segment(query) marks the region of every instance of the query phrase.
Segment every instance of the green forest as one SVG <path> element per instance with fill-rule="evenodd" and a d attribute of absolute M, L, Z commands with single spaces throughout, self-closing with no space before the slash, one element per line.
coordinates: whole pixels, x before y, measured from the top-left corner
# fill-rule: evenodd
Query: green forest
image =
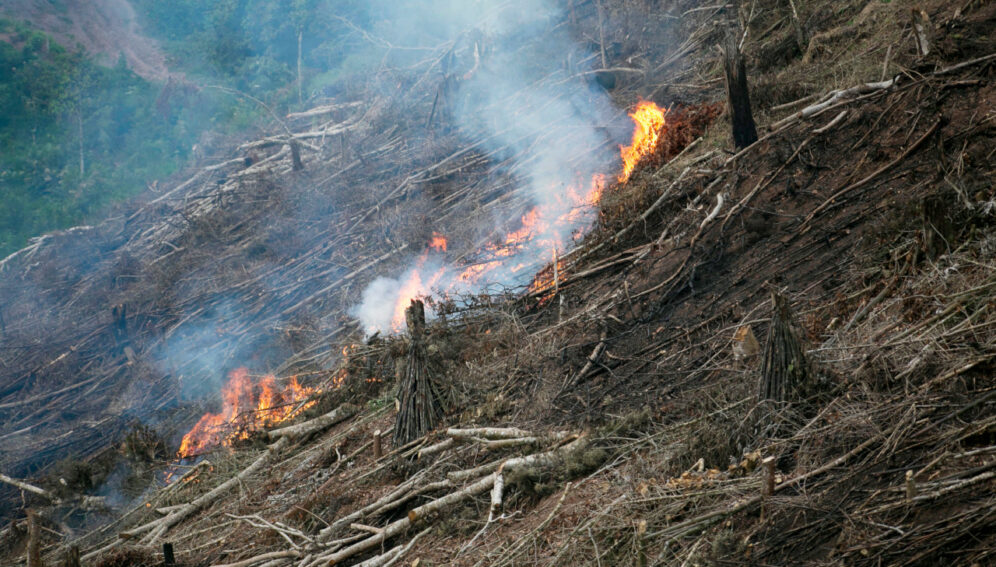
<path fill-rule="evenodd" d="M 358 3 L 317 0 L 262 1 L 256 0 L 182 0 L 166 3 L 150 0 L 133 1 L 146 34 L 159 41 L 166 53 L 172 77 L 166 84 L 150 82 L 129 71 L 122 57 L 115 66 L 100 65 L 76 46 L 62 46 L 27 23 L 0 19 L 0 198 L 0 259 L 25 245 L 30 238 L 51 230 L 100 221 L 118 206 L 174 173 L 192 158 L 194 145 L 218 152 L 223 147 L 205 148 L 204 138 L 223 140 L 243 132 L 272 111 L 277 115 L 301 106 L 307 99 L 332 94 L 337 84 L 363 64 L 354 22 L 367 9 Z M 299 47 L 301 55 L 301 81 L 297 80 Z"/>

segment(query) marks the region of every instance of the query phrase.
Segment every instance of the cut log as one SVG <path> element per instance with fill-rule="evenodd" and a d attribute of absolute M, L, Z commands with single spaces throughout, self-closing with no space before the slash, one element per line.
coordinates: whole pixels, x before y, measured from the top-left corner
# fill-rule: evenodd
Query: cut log
<path fill-rule="evenodd" d="M 0 482 L 12 485 L 24 491 L 30 492 L 47 499 L 52 502 L 57 504 L 59 503 L 59 499 L 47 490 L 38 487 L 0 473 Z"/>
<path fill-rule="evenodd" d="M 447 431 L 447 435 L 454 438 L 468 439 L 473 438 L 498 439 L 511 439 L 535 436 L 532 432 L 513 427 L 504 428 L 490 427 L 484 427 L 480 428 L 472 428 L 468 429 L 450 428 Z"/>
<path fill-rule="evenodd" d="M 377 429 L 373 435 L 373 456 L 375 460 L 379 459 L 383 456 L 381 439 L 382 437 L 382 433 L 380 429 Z"/>
<path fill-rule="evenodd" d="M 922 56 L 928 55 L 931 51 L 931 26 L 930 19 L 926 12 L 918 8 L 911 8 L 911 19 L 918 53 Z"/>
<path fill-rule="evenodd" d="M 269 431 L 268 435 L 271 440 L 275 440 L 282 437 L 299 438 L 309 434 L 323 430 L 342 422 L 356 414 L 359 410 L 359 407 L 349 404 L 344 404 L 339 406 L 332 411 L 317 418 L 297 424 Z"/>

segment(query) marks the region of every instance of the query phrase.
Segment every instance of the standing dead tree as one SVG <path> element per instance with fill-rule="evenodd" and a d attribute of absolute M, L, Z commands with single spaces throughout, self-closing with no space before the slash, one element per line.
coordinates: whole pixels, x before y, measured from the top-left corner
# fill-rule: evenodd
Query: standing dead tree
<path fill-rule="evenodd" d="M 400 380 L 398 396 L 400 405 L 394 429 L 394 442 L 396 446 L 404 445 L 424 435 L 434 427 L 443 414 L 442 397 L 433 378 L 428 364 L 425 341 L 425 320 L 424 303 L 420 300 L 412 300 L 411 304 L 406 310 L 406 319 L 410 337 L 403 372 Z"/>
<path fill-rule="evenodd" d="M 737 148 L 744 148 L 757 141 L 758 137 L 751 109 L 745 63 L 740 50 L 739 41 L 740 37 L 739 10 L 739 2 L 734 0 L 729 7 L 729 12 L 724 44 L 724 64 L 729 111 L 731 120 L 733 137 Z"/>
<path fill-rule="evenodd" d="M 758 401 L 771 400 L 782 402 L 801 400 L 809 390 L 812 373 L 808 362 L 786 297 L 772 290 L 773 312 L 763 356 L 758 392 Z"/>

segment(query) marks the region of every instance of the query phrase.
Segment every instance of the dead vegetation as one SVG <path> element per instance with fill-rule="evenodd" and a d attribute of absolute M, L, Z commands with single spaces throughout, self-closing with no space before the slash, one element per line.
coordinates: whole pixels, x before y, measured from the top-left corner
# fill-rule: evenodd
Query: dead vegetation
<path fill-rule="evenodd" d="M 744 53 L 759 66 L 759 141 L 733 155 L 724 124 L 695 127 L 605 199 L 599 226 L 563 262 L 555 293 L 477 298 L 467 306 L 450 305 L 425 331 L 455 404 L 446 425 L 403 445 L 386 441 L 395 422 L 391 386 L 368 378 L 394 379 L 393 357 L 404 351 L 396 338 L 360 341 L 321 317 L 301 319 L 302 346 L 268 345 L 291 358 L 280 370 L 314 370 L 327 380 L 343 368 L 348 378 L 291 434 L 270 433 L 270 445 L 219 452 L 103 527 L 72 538 L 45 537 L 47 557 L 60 556 L 66 542 L 82 546 L 84 563 L 159 562 L 161 542 L 173 542 L 182 565 L 392 565 L 417 559 L 424 565 L 726 565 L 730 564 L 877 565 L 988 564 L 996 547 L 993 365 L 996 343 L 993 307 L 996 196 L 993 192 L 993 40 L 976 34 L 996 19 L 993 5 L 926 5 L 937 49 L 922 57 L 906 4 L 744 3 Z M 265 238 L 230 228 L 261 214 L 245 197 L 273 204 L 274 186 L 235 171 L 220 185 L 183 194 L 180 218 L 212 217 L 138 263 L 172 266 L 163 289 L 182 305 L 200 305 L 175 290 L 253 288 L 252 279 L 221 285 L 222 270 L 206 263 L 212 242 L 258 251 L 255 270 L 283 278 L 299 277 L 320 262 L 345 262 L 335 248 L 371 237 L 361 254 L 290 291 L 272 292 L 276 305 L 253 305 L 261 319 L 304 304 L 335 314 L 375 266 L 390 265 L 404 248 L 426 239 L 425 227 L 396 223 L 403 211 L 426 211 L 436 223 L 492 201 L 515 211 L 516 198 L 488 192 L 459 175 L 487 168 L 488 156 L 448 148 L 430 157 L 391 134 L 368 134 L 380 150 L 335 158 L 368 164 L 389 151 L 427 164 L 375 196 L 358 194 L 333 229 L 295 235 L 316 247 L 302 258 L 284 258 L 266 243 L 282 239 L 279 222 Z M 703 73 L 697 92 L 718 99 L 718 58 L 701 56 L 716 32 L 704 24 L 714 9 L 689 5 L 676 10 L 691 29 L 672 53 L 651 65 L 635 46 L 603 46 L 610 62 L 628 52 L 643 73 L 617 72 L 617 92 L 678 101 L 684 79 Z M 600 18 L 593 3 L 570 2 L 580 33 L 594 39 L 607 20 L 629 21 L 633 2 L 606 3 Z M 279 144 L 256 172 L 295 176 L 291 151 Z M 456 196 L 419 201 L 411 187 L 445 178 Z M 332 150 L 301 137 L 305 172 Z M 819 388 L 764 388 L 758 404 L 758 384 L 817 379 Z M 746 329 L 762 341 L 766 354 L 734 348 Z M 35 261 L 48 252 L 44 241 L 7 262 Z M 201 315 L 174 312 L 166 336 Z M 23 524 L 15 522 L 1 534 L 7 543 L 24 539 Z M 239 345 L 235 320 L 230 353 L 264 344 Z M 375 431 L 383 435 L 383 455 L 373 453 Z M 137 433 L 129 452 L 148 452 Z M 31 395 L 56 405 L 61 393 Z M 763 53 L 778 53 L 785 63 L 769 63 Z M 353 414 L 341 402 L 366 403 Z M 673 77 L 674 85 L 654 84 L 660 76 Z M 113 373 L 99 388 L 119 385 Z M 489 235 L 462 235 L 469 244 Z M 877 42 L 870 23 L 885 30 Z"/>

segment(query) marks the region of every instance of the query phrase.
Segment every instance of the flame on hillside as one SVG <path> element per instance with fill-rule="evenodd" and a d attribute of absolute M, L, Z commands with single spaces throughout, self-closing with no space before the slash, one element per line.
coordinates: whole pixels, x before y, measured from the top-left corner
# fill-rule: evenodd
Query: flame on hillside
<path fill-rule="evenodd" d="M 313 388 L 301 386 L 295 377 L 291 377 L 284 386 L 279 384 L 274 376 L 268 374 L 256 382 L 245 367 L 230 372 L 228 381 L 222 389 L 223 406 L 221 413 L 206 413 L 183 438 L 178 453 L 179 458 L 193 457 L 219 445 L 229 445 L 236 440 L 245 439 L 254 431 L 262 427 L 271 426 L 291 418 L 313 405 L 315 401 L 306 401 L 317 391 Z"/>
<path fill-rule="evenodd" d="M 655 151 L 660 142 L 666 123 L 666 110 L 662 109 L 652 102 L 642 100 L 629 115 L 635 124 L 631 144 L 621 148 L 621 156 L 623 163 L 623 168 L 618 177 L 619 183 L 626 183 L 636 166 L 644 159 Z"/>
<path fill-rule="evenodd" d="M 404 311 L 413 298 L 428 296 L 435 290 L 445 293 L 478 288 L 488 275 L 500 271 L 505 275 L 514 276 L 532 268 L 535 277 L 528 289 L 532 292 L 542 292 L 555 287 L 555 277 L 562 277 L 565 266 L 562 260 L 557 261 L 557 270 L 550 264 L 542 268 L 548 257 L 557 258 L 557 251 L 569 248 L 562 235 L 573 229 L 590 225 L 607 185 L 606 176 L 599 173 L 587 181 L 570 185 L 554 193 L 554 197 L 547 203 L 533 207 L 521 216 L 518 227 L 476 252 L 474 264 L 453 269 L 442 262 L 441 257 L 446 250 L 446 238 L 435 232 L 425 249 L 401 280 L 394 296 L 390 330 L 400 332 L 405 324 Z M 616 179 L 619 184 L 626 183 L 637 165 L 656 151 L 665 131 L 667 111 L 648 101 L 642 101 L 629 115 L 635 124 L 631 144 L 620 148 L 622 168 Z M 379 329 L 372 325 L 367 329 L 371 332 Z"/>

